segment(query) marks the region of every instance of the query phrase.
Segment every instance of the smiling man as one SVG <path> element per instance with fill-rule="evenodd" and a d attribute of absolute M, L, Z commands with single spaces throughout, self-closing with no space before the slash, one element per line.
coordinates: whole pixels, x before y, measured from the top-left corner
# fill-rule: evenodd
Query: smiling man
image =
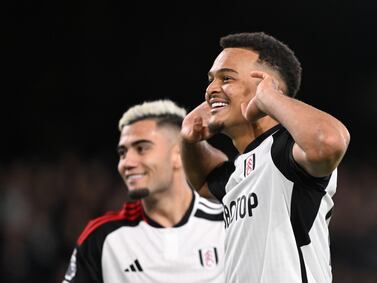
<path fill-rule="evenodd" d="M 206 182 L 212 194 L 223 203 L 226 233 L 225 240 L 225 259 L 226 281 L 233 283 L 268 283 L 272 282 L 295 283 L 328 283 L 332 281 L 328 226 L 333 206 L 333 196 L 336 190 L 337 168 L 347 149 L 350 139 L 348 131 L 342 123 L 331 115 L 295 99 L 301 80 L 301 66 L 294 54 L 285 44 L 262 32 L 232 34 L 221 38 L 220 44 L 223 49 L 215 60 L 208 74 L 209 82 L 205 96 L 205 101 L 186 116 L 182 126 L 184 164 L 188 178 L 194 187 L 199 188 Z M 225 155 L 205 141 L 220 132 L 230 137 L 239 154 L 234 161 L 228 161 Z"/>
<path fill-rule="evenodd" d="M 126 282 L 159 282 L 163 283 L 176 282 L 225 282 L 224 269 L 224 228 L 221 204 L 215 203 L 201 197 L 188 185 L 181 161 L 181 144 L 180 129 L 186 111 L 169 100 L 159 100 L 134 106 L 124 113 L 119 122 L 120 136 L 118 147 L 119 160 L 118 171 L 126 184 L 128 201 L 120 211 L 107 214 L 90 222 L 79 238 L 66 274 L 64 282 L 105 282 L 109 283 Z"/>

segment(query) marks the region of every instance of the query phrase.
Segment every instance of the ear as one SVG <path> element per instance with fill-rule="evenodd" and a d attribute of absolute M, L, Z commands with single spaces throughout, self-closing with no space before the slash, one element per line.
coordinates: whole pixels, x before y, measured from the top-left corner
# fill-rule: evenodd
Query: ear
<path fill-rule="evenodd" d="M 181 150 L 180 145 L 180 144 L 178 143 L 174 145 L 172 149 L 172 164 L 174 169 L 178 169 L 182 168 Z"/>

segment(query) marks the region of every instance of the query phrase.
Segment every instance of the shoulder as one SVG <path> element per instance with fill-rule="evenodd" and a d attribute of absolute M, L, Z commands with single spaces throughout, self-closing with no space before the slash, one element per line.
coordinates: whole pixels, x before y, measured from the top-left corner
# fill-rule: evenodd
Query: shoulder
<path fill-rule="evenodd" d="M 208 175 L 206 180 L 208 187 L 209 191 L 215 196 L 217 200 L 221 202 L 225 194 L 225 190 L 226 182 L 227 184 L 229 178 L 235 169 L 234 162 L 228 161 L 226 161 L 216 168 Z"/>
<path fill-rule="evenodd" d="M 197 203 L 197 208 L 195 212 L 194 217 L 202 218 L 211 221 L 223 221 L 223 208 L 222 204 L 221 204 L 216 201 L 212 201 L 203 197 L 197 195 L 198 200 Z"/>
<path fill-rule="evenodd" d="M 293 147 L 295 142 L 293 138 L 290 134 L 285 128 L 281 128 L 281 129 L 273 134 L 273 144 L 271 150 L 271 156 L 274 164 L 283 175 L 289 180 L 302 187 L 306 187 L 321 188 L 322 191 L 327 187 L 330 179 L 331 174 L 327 176 L 321 177 L 313 177 L 308 173 L 294 160 L 293 153 Z"/>
<path fill-rule="evenodd" d="M 108 234 L 121 227 L 126 226 L 136 226 L 144 218 L 142 210 L 141 202 L 137 201 L 139 202 L 125 203 L 121 210 L 108 212 L 101 216 L 94 219 L 90 220 L 82 232 L 77 241 L 77 245 L 80 246 L 90 237 L 102 238 L 104 239 Z"/>

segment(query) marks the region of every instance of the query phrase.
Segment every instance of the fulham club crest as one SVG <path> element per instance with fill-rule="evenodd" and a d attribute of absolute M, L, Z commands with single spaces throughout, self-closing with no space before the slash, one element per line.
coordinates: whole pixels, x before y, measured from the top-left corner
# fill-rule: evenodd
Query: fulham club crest
<path fill-rule="evenodd" d="M 255 168 L 255 153 L 253 153 L 253 154 L 246 158 L 244 162 L 244 177 L 247 177 Z"/>
<path fill-rule="evenodd" d="M 199 254 L 200 264 L 206 269 L 210 269 L 215 267 L 218 263 L 218 255 L 216 246 L 211 248 L 209 248 L 199 249 Z"/>

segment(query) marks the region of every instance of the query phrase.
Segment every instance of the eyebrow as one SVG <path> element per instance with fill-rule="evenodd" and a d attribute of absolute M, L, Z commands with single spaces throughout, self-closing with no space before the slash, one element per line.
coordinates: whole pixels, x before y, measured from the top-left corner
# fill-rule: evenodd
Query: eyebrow
<path fill-rule="evenodd" d="M 230 72 L 238 74 L 238 72 L 233 69 L 229 68 L 222 68 L 218 70 L 214 73 L 221 73 Z M 208 74 L 209 77 L 213 76 L 214 72 L 209 71 Z"/>
<path fill-rule="evenodd" d="M 133 147 L 139 145 L 139 144 L 144 143 L 154 144 L 153 142 L 149 140 L 141 139 L 142 140 L 133 141 L 135 142 L 131 143 L 131 147 Z M 120 150 L 124 150 L 127 148 L 123 145 L 118 145 L 117 148 L 117 152 L 119 152 Z"/>

